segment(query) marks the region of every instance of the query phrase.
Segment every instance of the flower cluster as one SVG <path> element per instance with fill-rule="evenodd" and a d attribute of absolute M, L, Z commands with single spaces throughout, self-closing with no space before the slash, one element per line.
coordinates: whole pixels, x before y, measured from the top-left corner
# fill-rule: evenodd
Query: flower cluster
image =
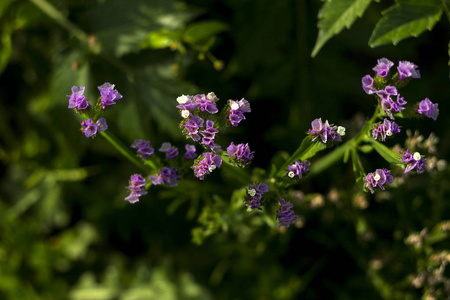
<path fill-rule="evenodd" d="M 72 91 L 71 95 L 67 95 L 69 102 L 68 109 L 74 109 L 81 114 L 86 119 L 81 123 L 82 129 L 86 137 L 93 137 L 98 132 L 104 131 L 108 128 L 105 117 L 97 118 L 107 106 L 115 104 L 114 100 L 121 99 L 122 97 L 114 87 L 115 86 L 107 82 L 98 87 L 101 95 L 96 105 L 92 107 L 84 96 L 85 86 L 72 86 L 71 91 Z"/>
<path fill-rule="evenodd" d="M 186 144 L 185 147 L 186 153 L 184 154 L 184 158 L 188 160 L 197 158 L 196 149 L 194 145 Z"/>
<path fill-rule="evenodd" d="M 130 147 L 133 148 L 138 148 L 137 153 L 141 155 L 141 158 L 145 159 L 147 158 L 154 153 L 154 148 L 150 146 L 150 141 L 147 141 L 139 139 L 136 139 Z"/>
<path fill-rule="evenodd" d="M 420 174 L 424 171 L 424 167 L 427 160 L 422 157 L 419 152 L 415 152 L 414 154 L 411 154 L 407 148 L 407 151 L 402 154 L 402 162 L 407 164 L 405 169 L 405 173 L 406 173 L 415 169 L 416 169 L 416 173 Z"/>
<path fill-rule="evenodd" d="M 293 224 L 294 224 L 298 217 L 297 215 L 294 215 L 294 211 L 292 210 L 293 204 L 285 201 L 284 199 L 279 199 L 280 207 L 278 213 L 277 211 L 278 222 L 277 227 L 282 227 L 280 226 L 288 227 Z"/>
<path fill-rule="evenodd" d="M 227 105 L 218 116 L 215 116 L 219 111 L 216 104 L 219 99 L 213 92 L 206 94 L 199 94 L 194 96 L 188 95 L 182 95 L 177 98 L 178 105 L 177 106 L 183 119 L 180 124 L 183 134 L 194 141 L 200 143 L 206 151 L 195 160 L 192 168 L 197 177 L 203 180 L 205 175 L 210 173 L 214 168 L 220 167 L 222 160 L 221 156 L 222 148 L 216 141 L 220 127 L 230 125 L 237 126 L 239 122 L 245 119 L 243 114 L 251 111 L 249 102 L 244 99 L 237 101 L 229 100 Z M 248 144 L 242 144 L 236 145 L 232 142 L 227 151 L 234 165 L 241 167 L 247 166 L 253 157 L 253 152 L 250 151 Z M 193 153 L 188 151 L 193 158 L 198 157 L 194 150 Z"/>
<path fill-rule="evenodd" d="M 397 87 L 402 87 L 412 78 L 420 78 L 420 73 L 417 65 L 408 61 L 400 61 L 397 68 L 397 72 L 389 77 L 389 72 L 394 63 L 385 58 L 377 60 L 377 64 L 373 69 L 376 73 L 375 79 L 370 75 L 365 75 L 362 79 L 362 86 L 364 91 L 368 94 L 377 94 L 382 109 L 390 119 L 394 120 L 394 113 L 398 113 L 405 109 L 407 102 L 398 92 Z M 438 105 L 433 103 L 427 98 L 423 99 L 415 110 L 418 114 L 422 114 L 436 121 L 439 112 Z"/>
<path fill-rule="evenodd" d="M 86 137 L 96 136 L 94 135 L 98 132 L 99 132 L 107 130 L 108 126 L 107 127 L 106 119 L 103 117 L 99 119 L 94 123 L 92 119 L 89 119 L 81 123 L 82 129 L 82 130 L 85 134 Z"/>
<path fill-rule="evenodd" d="M 115 88 L 114 90 L 115 85 L 108 82 L 107 82 L 97 88 L 100 92 L 101 96 L 101 100 L 100 100 L 102 108 L 103 109 L 107 108 L 106 107 L 111 105 L 116 104 L 114 101 L 122 98 L 122 96 Z"/>
<path fill-rule="evenodd" d="M 260 209 L 261 207 L 261 199 L 263 194 L 267 192 L 268 192 L 268 186 L 264 183 L 260 183 L 258 184 L 250 185 L 247 190 L 246 202 L 246 206 L 250 208 L 251 209 Z"/>
<path fill-rule="evenodd" d="M 72 109 L 75 108 L 79 110 L 81 110 L 88 109 L 90 106 L 88 102 L 83 94 L 85 90 L 85 86 L 73 86 L 71 90 L 72 90 L 72 94 L 66 96 L 69 97 L 69 104 L 68 108 Z"/>
<path fill-rule="evenodd" d="M 374 139 L 378 139 L 378 136 L 383 142 L 387 139 L 385 138 L 388 137 L 392 136 L 392 135 L 400 132 L 400 128 L 396 123 L 392 121 L 392 122 L 387 119 L 384 119 L 383 123 L 380 124 L 375 127 L 372 132 L 372 135 Z"/>
<path fill-rule="evenodd" d="M 288 167 L 288 173 L 285 175 L 291 178 L 293 178 L 297 175 L 299 179 L 303 178 L 301 177 L 309 171 L 308 167 L 310 166 L 310 162 L 307 160 L 306 160 L 302 162 L 297 160 L 295 160 L 294 164 L 289 166 Z"/>
<path fill-rule="evenodd" d="M 197 158 L 193 166 L 191 167 L 195 170 L 194 171 L 195 176 L 201 180 L 204 180 L 204 176 L 211 173 L 215 169 L 220 167 L 222 163 L 222 158 L 213 152 L 205 152 Z"/>
<path fill-rule="evenodd" d="M 230 157 L 237 166 L 244 167 L 252 160 L 254 156 L 254 152 L 250 150 L 248 143 L 244 144 L 240 144 L 236 145 L 232 142 L 231 143 L 227 148 L 227 152 Z"/>
<path fill-rule="evenodd" d="M 376 169 L 376 171 L 367 175 L 366 176 L 364 180 L 365 180 L 365 185 L 371 192 L 373 195 L 375 187 L 379 187 L 381 190 L 385 190 L 384 186 L 383 186 L 385 183 L 390 184 L 394 183 L 393 182 L 393 177 L 387 169 Z"/>
<path fill-rule="evenodd" d="M 316 119 L 311 122 L 312 129 L 309 129 L 309 133 L 313 136 L 312 142 L 313 141 L 320 137 L 321 141 L 325 144 L 328 142 L 341 142 L 342 140 L 341 135 L 345 135 L 345 128 L 341 126 L 330 126 L 327 119 L 323 124 L 321 117 Z"/>
<path fill-rule="evenodd" d="M 419 103 L 419 107 L 415 109 L 419 114 L 422 114 L 436 121 L 439 113 L 438 105 L 437 103 L 435 104 L 431 102 L 428 98 L 426 98 Z"/>
<path fill-rule="evenodd" d="M 144 195 L 148 193 L 147 192 L 143 187 L 146 183 L 144 178 L 139 174 L 135 174 L 131 176 L 130 181 L 130 185 L 126 187 L 127 189 L 131 190 L 131 191 L 130 195 L 125 198 L 125 200 L 130 202 L 131 203 L 135 203 L 139 201 L 139 197 Z"/>
<path fill-rule="evenodd" d="M 170 168 L 166 167 L 162 167 L 161 171 L 155 176 L 148 176 L 151 181 L 153 185 L 157 185 L 164 184 L 170 187 L 177 186 L 178 184 L 178 179 L 182 176 L 178 175 L 177 169 L 174 167 Z"/>

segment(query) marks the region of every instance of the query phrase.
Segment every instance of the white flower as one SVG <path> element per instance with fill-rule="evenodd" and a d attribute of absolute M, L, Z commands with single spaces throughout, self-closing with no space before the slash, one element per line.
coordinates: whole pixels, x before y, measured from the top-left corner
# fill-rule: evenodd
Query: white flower
<path fill-rule="evenodd" d="M 231 100 L 230 102 L 230 106 L 231 110 L 238 110 L 240 106 L 238 102 Z"/>
<path fill-rule="evenodd" d="M 189 97 L 185 95 L 181 95 L 183 96 L 179 96 L 177 99 L 177 101 L 179 104 L 183 104 L 186 103 L 189 99 Z"/>
<path fill-rule="evenodd" d="M 346 128 L 342 126 L 338 126 L 337 131 L 338 134 L 342 136 L 346 136 L 345 135 Z"/>
<path fill-rule="evenodd" d="M 381 177 L 378 173 L 376 173 L 373 178 L 374 178 L 375 181 L 379 181 Z"/>
<path fill-rule="evenodd" d="M 295 175 L 295 173 L 291 171 L 288 173 L 288 177 L 293 178 Z"/>
<path fill-rule="evenodd" d="M 421 156 L 419 152 L 415 152 L 413 156 L 414 160 L 418 161 L 419 160 L 421 159 Z"/>
<path fill-rule="evenodd" d="M 184 118 L 188 118 L 190 114 L 191 113 L 187 110 L 182 110 L 181 112 L 181 116 Z"/>
<path fill-rule="evenodd" d="M 248 193 L 251 197 L 254 197 L 256 194 L 256 190 L 254 189 L 250 189 L 249 188 Z"/>

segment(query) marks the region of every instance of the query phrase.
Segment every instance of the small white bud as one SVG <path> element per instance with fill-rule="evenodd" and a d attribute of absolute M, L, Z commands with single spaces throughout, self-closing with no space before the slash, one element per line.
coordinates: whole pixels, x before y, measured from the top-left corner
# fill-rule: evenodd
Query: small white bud
<path fill-rule="evenodd" d="M 215 94 L 214 92 L 211 92 L 207 94 L 207 99 L 214 103 L 215 101 L 216 103 L 219 99 Z"/>
<path fill-rule="evenodd" d="M 392 132 L 390 129 L 386 131 L 386 136 L 392 136 Z"/>
<path fill-rule="evenodd" d="M 177 99 L 177 101 L 179 104 L 183 104 L 186 103 L 189 99 L 189 97 L 185 95 L 181 95 L 183 96 L 179 96 Z"/>
<path fill-rule="evenodd" d="M 256 190 L 254 189 L 249 189 L 248 192 L 248 194 L 252 197 L 256 195 Z"/>
<path fill-rule="evenodd" d="M 288 177 L 293 178 L 295 175 L 295 173 L 291 171 L 288 173 Z"/>
<path fill-rule="evenodd" d="M 182 110 L 181 112 L 181 116 L 184 118 L 188 118 L 190 114 L 191 113 L 187 110 Z"/>
<path fill-rule="evenodd" d="M 237 102 L 232 101 L 230 106 L 231 110 L 238 110 L 240 106 L 239 105 Z"/>
<path fill-rule="evenodd" d="M 209 172 L 211 172 L 216 169 L 216 165 L 211 165 L 209 168 Z"/>
<path fill-rule="evenodd" d="M 378 173 L 374 175 L 374 179 L 375 181 L 379 181 L 381 177 Z"/>
<path fill-rule="evenodd" d="M 414 160 L 418 161 L 419 160 L 421 159 L 421 156 L 419 152 L 415 152 L 413 156 Z"/>
<path fill-rule="evenodd" d="M 338 126 L 337 131 L 338 134 L 342 136 L 346 136 L 345 135 L 346 128 L 342 126 Z"/>

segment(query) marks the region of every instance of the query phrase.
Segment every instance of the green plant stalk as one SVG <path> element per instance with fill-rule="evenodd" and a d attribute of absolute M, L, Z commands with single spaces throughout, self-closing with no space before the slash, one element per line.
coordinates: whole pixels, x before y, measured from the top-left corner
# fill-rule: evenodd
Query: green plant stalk
<path fill-rule="evenodd" d="M 77 38 L 84 43 L 88 44 L 88 38 L 87 34 L 80 29 L 71 22 L 59 11 L 52 5 L 48 2 L 44 0 L 29 0 L 39 8 L 51 18 L 53 19 Z"/>
<path fill-rule="evenodd" d="M 132 155 L 128 149 L 124 147 L 122 143 L 112 134 L 107 133 L 104 131 L 99 133 L 113 146 L 126 158 L 135 165 L 141 169 L 148 172 L 148 167 L 139 160 L 134 156 Z M 151 169 L 151 171 L 157 171 L 157 167 L 156 166 L 152 161 L 148 160 L 148 165 Z"/>

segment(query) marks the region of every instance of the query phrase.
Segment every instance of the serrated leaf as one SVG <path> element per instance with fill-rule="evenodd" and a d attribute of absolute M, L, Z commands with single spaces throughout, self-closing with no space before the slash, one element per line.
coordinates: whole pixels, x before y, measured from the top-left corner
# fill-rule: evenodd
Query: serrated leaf
<path fill-rule="evenodd" d="M 368 138 L 368 140 L 372 145 L 375 150 L 388 162 L 394 164 L 401 164 L 402 160 L 400 154 L 396 153 L 387 147 L 383 144 L 372 138 Z"/>
<path fill-rule="evenodd" d="M 318 23 L 319 33 L 311 56 L 314 57 L 328 40 L 335 35 L 342 31 L 345 27 L 349 29 L 357 18 L 362 16 L 372 0 L 332 0 L 324 3 L 320 9 L 318 17 L 319 21 Z"/>
<path fill-rule="evenodd" d="M 416 37 L 424 31 L 427 30 L 431 30 L 440 18 L 442 11 L 441 7 L 434 6 L 431 1 L 430 5 L 421 5 L 399 4 L 394 5 L 382 13 L 384 16 L 380 19 L 375 28 L 369 41 L 369 46 L 374 47 L 389 43 L 393 43 L 395 45 L 401 40 L 412 36 Z"/>

